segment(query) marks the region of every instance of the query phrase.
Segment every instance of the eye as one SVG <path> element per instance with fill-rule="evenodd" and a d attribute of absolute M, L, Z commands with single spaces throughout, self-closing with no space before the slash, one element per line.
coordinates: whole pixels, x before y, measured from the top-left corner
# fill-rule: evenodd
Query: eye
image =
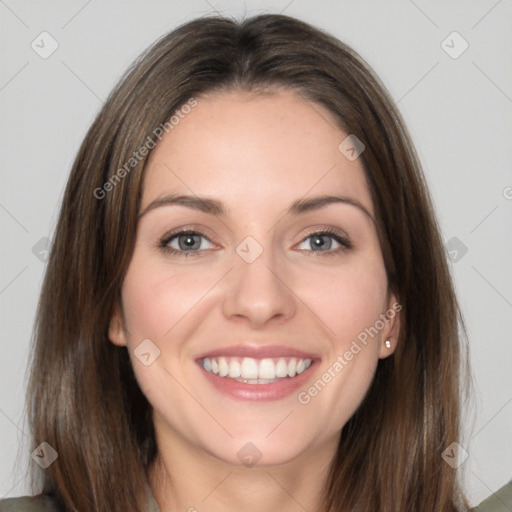
<path fill-rule="evenodd" d="M 208 237 L 199 231 L 187 229 L 183 229 L 164 237 L 160 241 L 158 246 L 164 252 L 184 257 L 199 256 L 202 251 L 213 248 L 214 244 L 208 239 Z M 300 250 L 324 256 L 337 254 L 353 247 L 348 238 L 339 234 L 333 230 L 327 229 L 309 234 L 299 245 Z M 310 247 L 300 247 L 305 244 Z"/>
<path fill-rule="evenodd" d="M 318 255 L 330 255 L 348 250 L 353 247 L 347 237 L 342 236 L 332 230 L 327 229 L 309 234 L 304 240 L 304 241 L 299 244 L 299 248 L 308 252 L 314 252 Z M 300 248 L 300 246 L 306 244 L 311 248 L 305 247 Z"/>
<path fill-rule="evenodd" d="M 160 241 L 159 246 L 163 251 L 188 257 L 198 255 L 200 250 L 211 249 L 213 246 L 212 242 L 203 234 L 200 232 L 192 230 L 183 230 L 165 237 Z M 206 241 L 206 248 L 203 241 Z"/>

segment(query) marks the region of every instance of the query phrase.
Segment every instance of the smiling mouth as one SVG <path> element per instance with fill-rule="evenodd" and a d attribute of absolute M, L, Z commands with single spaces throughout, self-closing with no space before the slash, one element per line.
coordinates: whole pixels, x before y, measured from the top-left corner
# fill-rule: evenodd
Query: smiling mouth
<path fill-rule="evenodd" d="M 259 359 L 247 357 L 233 357 L 222 356 L 218 357 L 206 357 L 201 360 L 201 365 L 205 371 L 222 378 L 228 379 L 247 384 L 269 384 L 287 379 L 292 379 L 306 371 L 311 365 L 313 360 L 309 358 L 286 357 L 268 358 Z"/>

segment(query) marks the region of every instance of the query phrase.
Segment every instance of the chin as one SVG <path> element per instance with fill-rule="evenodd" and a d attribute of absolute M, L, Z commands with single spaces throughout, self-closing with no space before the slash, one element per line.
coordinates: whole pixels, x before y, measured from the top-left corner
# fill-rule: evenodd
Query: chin
<path fill-rule="evenodd" d="M 237 437 L 228 441 L 215 446 L 204 447 L 205 451 L 215 458 L 231 466 L 238 466 L 241 468 L 266 468 L 288 464 L 297 458 L 307 450 L 307 446 L 300 446 L 289 443 L 290 438 L 285 439 L 277 436 L 271 441 L 262 437 L 260 438 L 252 437 Z"/>

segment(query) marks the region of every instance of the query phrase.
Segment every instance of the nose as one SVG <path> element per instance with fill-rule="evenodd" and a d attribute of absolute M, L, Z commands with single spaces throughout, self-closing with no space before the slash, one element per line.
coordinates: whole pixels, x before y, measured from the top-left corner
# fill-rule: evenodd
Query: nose
<path fill-rule="evenodd" d="M 245 321 L 254 329 L 261 328 L 271 322 L 279 324 L 285 322 L 294 316 L 297 308 L 297 299 L 287 281 L 283 265 L 277 266 L 270 250 L 264 249 L 260 256 L 249 264 L 236 254 L 234 256 L 234 267 L 227 277 L 225 296 L 223 303 L 223 314 L 231 320 Z"/>

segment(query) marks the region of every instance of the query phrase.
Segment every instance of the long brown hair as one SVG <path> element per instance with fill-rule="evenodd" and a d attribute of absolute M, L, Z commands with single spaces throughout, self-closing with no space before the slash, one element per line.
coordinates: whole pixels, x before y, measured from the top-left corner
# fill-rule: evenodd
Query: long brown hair
<path fill-rule="evenodd" d="M 440 457 L 444 449 L 459 438 L 461 401 L 469 379 L 461 337 L 462 325 L 440 234 L 417 155 L 398 110 L 381 82 L 358 54 L 337 39 L 301 21 L 282 15 L 262 15 L 240 21 L 219 17 L 207 17 L 190 21 L 160 39 L 133 64 L 113 91 L 90 128 L 74 162 L 64 196 L 39 303 L 27 403 L 33 447 L 46 440 L 59 454 L 58 459 L 44 471 L 34 471 L 33 490 L 55 495 L 68 511 L 144 511 L 146 471 L 157 452 L 150 405 L 136 383 L 126 347 L 117 347 L 108 340 L 108 326 L 134 246 L 145 156 L 139 149 L 157 138 L 158 127 L 165 126 L 180 107 L 205 93 L 236 90 L 261 91 L 282 87 L 294 90 L 304 98 L 328 108 L 343 130 L 364 142 L 366 148 L 361 157 L 373 200 L 389 286 L 402 303 L 400 336 L 394 355 L 379 361 L 374 380 L 360 407 L 343 429 L 324 493 L 325 511 L 450 512 L 468 509 L 456 471 Z"/>

